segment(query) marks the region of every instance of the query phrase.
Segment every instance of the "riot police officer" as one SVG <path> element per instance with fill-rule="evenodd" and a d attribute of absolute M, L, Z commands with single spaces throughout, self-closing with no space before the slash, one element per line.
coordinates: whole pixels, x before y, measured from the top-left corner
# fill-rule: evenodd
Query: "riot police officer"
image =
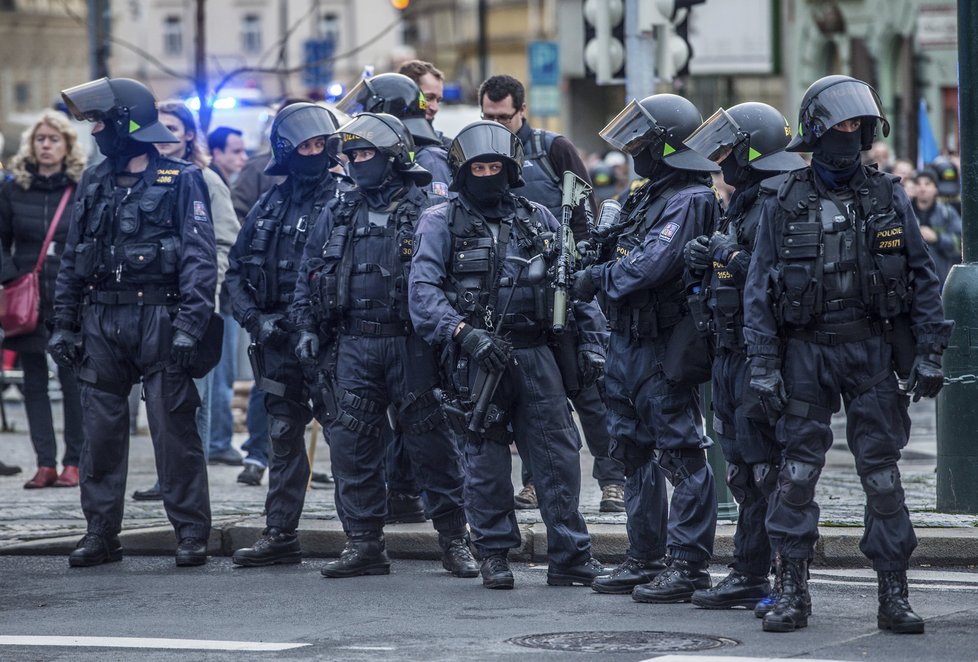
<path fill-rule="evenodd" d="M 777 552 L 776 574 L 781 586 L 780 598 L 763 620 L 763 630 L 781 632 L 807 627 L 810 605 L 806 571 L 817 537 L 819 508 L 814 499 L 816 484 L 832 441 L 830 417 L 844 402 L 847 416 L 847 438 L 867 499 L 865 531 L 859 546 L 878 572 L 878 627 L 904 633 L 922 633 L 925 625 L 908 603 L 906 572 L 916 539 L 906 506 L 897 463 L 909 433 L 908 399 L 893 371 L 908 380 L 906 391 L 918 397 L 934 397 L 943 385 L 941 357 L 954 323 L 944 320 L 938 280 L 903 188 L 894 179 L 860 163 L 860 152 L 870 148 L 879 123 L 888 134 L 888 126 L 876 92 L 864 82 L 836 74 L 816 81 L 804 95 L 799 112 L 799 129 L 786 150 L 812 152 L 812 166 L 787 174 L 776 193 L 762 203 L 759 229 L 745 290 L 745 337 L 750 358 L 750 386 L 771 413 L 780 414 L 776 435 L 783 448 L 783 463 L 767 518 L 768 533 Z"/>
<path fill-rule="evenodd" d="M 771 550 L 764 522 L 770 493 L 776 486 L 780 455 L 771 423 L 747 388 L 748 372 L 743 333 L 743 290 L 757 229 L 761 196 L 772 192 L 761 185 L 766 178 L 806 166 L 798 155 L 784 152 L 791 135 L 787 121 L 777 109 L 763 103 L 747 102 L 725 110 L 721 108 L 685 141 L 690 148 L 720 165 L 724 180 L 734 191 L 720 229 L 712 235 L 702 235 L 687 243 L 684 257 L 696 283 L 704 287 L 700 295 L 708 305 L 710 331 L 714 334 L 717 350 L 712 370 L 712 400 L 715 430 L 727 463 L 726 483 L 740 508 L 734 540 L 734 558 L 729 575 L 712 588 L 697 590 L 692 597 L 693 604 L 705 608 L 754 607 L 771 592 L 768 576 L 771 565 Z"/>
<path fill-rule="evenodd" d="M 715 229 L 720 209 L 708 174 L 719 169 L 715 164 L 687 148 L 683 141 L 703 120 L 692 102 L 676 95 L 661 94 L 630 102 L 600 133 L 607 143 L 632 155 L 636 173 L 649 181 L 631 194 L 623 207 L 611 256 L 575 275 L 574 294 L 581 300 L 589 300 L 600 291 L 611 331 L 606 383 L 613 456 L 624 462 L 626 473 L 625 497 L 629 540 L 628 559 L 609 575 L 597 579 L 592 586 L 597 592 L 627 594 L 642 602 L 688 602 L 694 590 L 711 586 L 707 568 L 713 547 L 717 515 L 714 478 L 704 450 L 713 442 L 702 434 L 698 392 L 685 375 L 674 374 L 665 367 L 691 339 L 674 332 L 686 313 L 683 250 L 686 241 Z M 667 502 L 664 476 L 674 487 L 671 505 Z"/>
<path fill-rule="evenodd" d="M 580 472 L 579 443 L 566 402 L 566 394 L 553 353 L 547 343 L 552 321 L 553 295 L 544 279 L 545 263 L 556 259 L 554 236 L 560 226 L 546 208 L 511 193 L 511 188 L 521 185 L 522 147 L 517 137 L 497 122 L 481 121 L 466 126 L 453 141 L 449 154 L 456 198 L 428 210 L 419 222 L 410 277 L 410 312 L 418 332 L 444 354 L 446 408 L 455 431 L 466 436 L 466 507 L 474 544 L 482 558 L 481 572 L 485 588 L 512 589 L 514 580 L 507 561 L 508 550 L 521 544 L 512 491 L 510 443 L 514 434 L 528 440 L 541 513 L 547 529 L 549 565 L 547 583 L 553 585 L 590 584 L 603 569 L 591 555 L 590 537 L 579 509 Z M 578 350 L 604 356 L 605 321 L 595 305 L 579 304 L 573 307 L 583 341 Z M 530 267 L 517 266 L 517 260 L 531 261 Z"/>
<path fill-rule="evenodd" d="M 407 281 L 417 219 L 433 198 L 418 187 L 429 183 L 431 174 L 413 162 L 414 144 L 402 122 L 388 114 L 362 113 L 341 127 L 330 141 L 330 151 L 347 155 L 350 174 L 358 188 L 345 194 L 342 202 L 326 208 L 308 245 L 296 293 L 294 319 L 302 332 L 295 352 L 306 363 L 314 363 L 320 354 L 319 330 L 326 332 L 325 389 L 331 392 L 325 411 L 334 477 L 337 511 L 349 540 L 339 559 L 326 563 L 321 574 L 333 578 L 390 573 L 383 532 L 385 519 L 384 438 L 388 407 L 393 406 L 406 450 L 418 473 L 432 522 L 439 535 L 443 567 L 457 577 L 476 577 L 479 569 L 468 546 L 463 503 L 463 484 L 458 449 L 450 437 L 433 390 L 437 384 L 437 363 L 433 351 L 413 330 L 408 312 Z"/>
<path fill-rule="evenodd" d="M 312 417 L 309 390 L 305 387 L 302 367 L 293 351 L 299 334 L 289 318 L 304 249 L 321 211 L 337 196 L 338 180 L 329 169 L 336 163 L 326 148 L 327 138 L 335 132 L 336 125 L 328 110 L 313 103 L 292 103 L 277 114 L 271 129 L 272 157 L 264 171 L 266 175 L 283 175 L 287 178 L 264 193 L 246 217 L 230 255 L 226 281 L 235 318 L 251 337 L 250 357 L 257 386 L 262 391 L 269 416 L 270 457 L 269 462 L 269 487 L 266 499 L 266 528 L 253 546 L 235 551 L 232 562 L 246 567 L 301 562 L 301 551 L 296 532 L 303 507 L 310 469 L 305 446 L 305 429 Z"/>
<path fill-rule="evenodd" d="M 191 376 L 201 377 L 216 363 L 220 345 L 197 352 L 211 321 L 216 283 L 216 251 L 207 190 L 198 167 L 159 155 L 153 144 L 177 140 L 159 121 L 154 95 L 137 80 L 105 78 L 64 90 L 62 96 L 75 118 L 96 122 L 92 133 L 106 160 L 86 171 L 79 185 L 56 288 L 52 334 L 48 348 L 58 365 L 76 368 L 80 382 L 86 440 L 81 459 L 81 504 L 88 523 L 88 532 L 68 558 L 71 566 L 89 566 L 122 559 L 118 536 L 122 523 L 126 472 L 128 468 L 129 416 L 128 395 L 133 384 L 141 379 L 164 505 L 177 536 L 176 565 L 200 565 L 206 562 L 206 545 L 211 525 L 206 466 L 194 416 L 200 401 Z"/>
<path fill-rule="evenodd" d="M 416 82 L 401 73 L 385 73 L 368 78 L 364 78 L 337 103 L 337 108 L 352 116 L 362 112 L 390 114 L 399 119 L 410 133 L 416 148 L 415 160 L 417 164 L 430 172 L 433 180 L 422 187 L 440 196 L 447 196 L 451 174 L 448 166 L 447 153 L 442 141 L 426 117 L 427 99 Z"/>

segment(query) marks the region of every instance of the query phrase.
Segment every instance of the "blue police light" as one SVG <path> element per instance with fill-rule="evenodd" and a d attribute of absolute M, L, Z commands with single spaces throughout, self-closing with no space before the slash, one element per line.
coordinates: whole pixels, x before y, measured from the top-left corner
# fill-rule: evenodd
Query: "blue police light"
<path fill-rule="evenodd" d="M 192 111 L 199 111 L 201 106 L 200 101 L 198 97 L 191 97 L 184 100 L 185 105 Z"/>
<path fill-rule="evenodd" d="M 213 108 L 220 110 L 229 110 L 235 108 L 237 105 L 237 99 L 233 97 L 220 97 L 213 102 Z"/>
<path fill-rule="evenodd" d="M 342 97 L 346 91 L 345 86 L 339 82 L 331 82 L 326 88 L 326 100 L 333 101 Z"/>

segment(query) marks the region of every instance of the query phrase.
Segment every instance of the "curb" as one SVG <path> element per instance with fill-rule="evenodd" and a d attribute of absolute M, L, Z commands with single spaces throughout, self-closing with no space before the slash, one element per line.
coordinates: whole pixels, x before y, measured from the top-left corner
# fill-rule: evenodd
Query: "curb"
<path fill-rule="evenodd" d="M 912 566 L 973 566 L 978 558 L 978 529 L 965 527 L 953 528 L 917 528 L 918 546 L 912 559 Z M 860 527 L 821 526 L 813 566 L 866 567 L 869 563 L 858 548 L 864 530 Z M 428 522 L 416 524 L 398 524 L 385 526 L 387 549 L 391 558 L 433 560 L 441 559 L 436 533 Z M 338 557 L 346 542 L 346 536 L 337 520 L 303 520 L 299 535 L 304 558 Z M 215 523 L 208 544 L 208 553 L 213 556 L 230 556 L 235 549 L 248 546 L 260 536 L 265 525 L 263 518 L 249 518 L 232 522 Z M 172 555 L 176 544 L 172 527 L 160 526 L 125 531 L 119 536 L 127 555 Z M 605 563 L 618 563 L 624 560 L 628 542 L 623 525 L 591 523 L 589 527 L 594 555 Z M 542 523 L 521 524 L 522 546 L 510 552 L 510 559 L 522 562 L 547 563 L 547 531 Z M 66 555 L 78 544 L 78 536 L 39 539 L 0 547 L 0 555 Z M 732 561 L 734 525 L 718 525 L 712 564 L 721 565 Z"/>

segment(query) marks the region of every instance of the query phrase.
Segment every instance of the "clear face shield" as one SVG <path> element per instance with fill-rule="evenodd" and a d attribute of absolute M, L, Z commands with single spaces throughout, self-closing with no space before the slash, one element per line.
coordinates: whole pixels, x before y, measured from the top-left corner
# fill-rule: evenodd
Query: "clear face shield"
<path fill-rule="evenodd" d="M 613 147 L 634 156 L 639 153 L 664 133 L 656 120 L 638 101 L 633 99 L 624 109 L 599 132 L 600 137 Z"/>
<path fill-rule="evenodd" d="M 737 123 L 723 108 L 719 108 L 715 113 L 698 127 L 684 142 L 687 147 L 715 163 L 720 163 L 733 151 L 734 147 L 746 137 Z"/>
<path fill-rule="evenodd" d="M 62 96 L 68 109 L 77 120 L 94 122 L 103 121 L 105 117 L 116 105 L 115 95 L 110 85 L 108 77 L 71 87 L 61 92 Z"/>
<path fill-rule="evenodd" d="M 369 82 L 369 79 L 362 79 L 341 99 L 335 104 L 337 109 L 350 116 L 356 115 L 362 112 L 373 112 L 377 99 Z"/>

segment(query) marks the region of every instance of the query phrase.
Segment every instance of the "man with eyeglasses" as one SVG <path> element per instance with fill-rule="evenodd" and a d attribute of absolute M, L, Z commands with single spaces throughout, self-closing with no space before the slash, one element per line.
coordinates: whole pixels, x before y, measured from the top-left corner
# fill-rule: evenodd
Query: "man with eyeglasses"
<path fill-rule="evenodd" d="M 575 146 L 566 137 L 553 132 L 532 128 L 526 117 L 525 91 L 521 82 L 509 75 L 499 75 L 488 78 L 480 87 L 479 96 L 483 120 L 497 121 L 518 136 L 524 149 L 523 178 L 526 182 L 520 194 L 530 200 L 546 206 L 557 219 L 561 218 L 561 176 L 568 169 L 590 184 L 588 171 Z M 580 419 L 588 447 L 594 457 L 593 476 L 602 490 L 600 508 L 602 512 L 624 512 L 624 472 L 623 465 L 607 456 L 610 439 L 607 429 L 607 411 L 597 383 L 572 394 L 572 401 Z M 517 507 L 524 509 L 537 508 L 537 502 L 531 467 L 521 439 L 516 440 L 524 466 L 522 475 L 524 487 L 516 496 Z M 586 200 L 572 210 L 571 225 L 576 241 L 586 240 L 588 235 L 586 203 L 592 214 L 597 206 L 592 193 Z M 585 373 L 599 367 L 591 365 L 581 365 L 580 372 Z M 577 368 L 573 366 L 562 366 L 564 370 Z"/>

